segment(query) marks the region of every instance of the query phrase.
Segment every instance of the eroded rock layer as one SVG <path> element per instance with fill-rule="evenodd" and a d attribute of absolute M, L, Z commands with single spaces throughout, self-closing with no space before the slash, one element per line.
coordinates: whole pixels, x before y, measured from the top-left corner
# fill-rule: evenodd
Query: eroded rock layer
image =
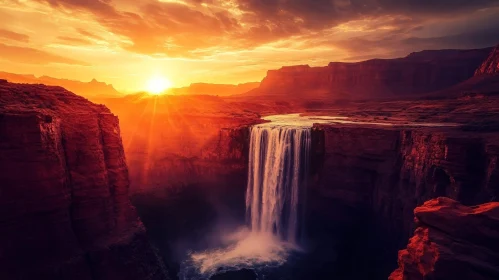
<path fill-rule="evenodd" d="M 499 202 L 488 203 L 472 207 L 468 207 L 448 198 L 442 197 L 425 202 L 421 207 L 417 207 L 414 212 L 418 226 L 406 249 L 400 251 L 398 257 L 399 268 L 390 275 L 389 280 L 444 279 L 469 279 L 486 280 L 499 279 L 499 227 Z"/>
<path fill-rule="evenodd" d="M 497 200 L 499 192 L 497 159 L 499 155 L 497 141 L 492 135 L 469 134 L 451 129 L 428 128 L 424 129 L 408 128 L 343 126 L 333 125 L 315 125 L 315 131 L 318 147 L 315 152 L 316 161 L 323 164 L 314 167 L 316 172 L 309 191 L 312 200 L 309 204 L 314 215 L 326 215 L 330 221 L 339 221 L 344 224 L 353 221 L 363 224 L 365 235 L 356 238 L 367 240 L 362 250 L 370 253 L 357 253 L 373 257 L 365 262 L 370 270 L 369 275 L 385 276 L 394 269 L 396 252 L 405 245 L 410 235 L 414 230 L 413 209 L 428 200 L 436 197 L 445 196 L 457 200 L 466 205 L 472 205 Z M 352 211 L 345 211 L 338 215 L 333 208 L 340 204 L 345 205 Z"/>
<path fill-rule="evenodd" d="M 404 98 L 412 95 L 426 93 L 443 89 L 455 85 L 472 77 L 476 70 L 489 55 L 491 48 L 472 50 L 454 50 L 424 51 L 411 54 L 404 58 L 392 59 L 376 59 L 353 63 L 332 62 L 326 67 L 311 67 L 307 65 L 284 67 L 278 70 L 269 70 L 259 89 L 255 90 L 250 94 L 279 95 L 291 96 L 312 99 L 316 98 L 339 99 L 371 99 L 393 97 Z"/>
<path fill-rule="evenodd" d="M 59 87 L 49 87 L 41 85 L 25 85 L 0 82 L 0 279 L 11 279 L 166 279 L 165 271 L 155 251 L 145 236 L 145 230 L 128 198 L 129 180 L 118 120 L 105 106 L 94 104 Z"/>

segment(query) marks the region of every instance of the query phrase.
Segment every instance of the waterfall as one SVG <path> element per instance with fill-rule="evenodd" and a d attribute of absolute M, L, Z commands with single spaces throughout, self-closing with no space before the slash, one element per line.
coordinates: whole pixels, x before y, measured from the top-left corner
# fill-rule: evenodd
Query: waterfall
<path fill-rule="evenodd" d="M 301 237 L 303 229 L 305 184 L 307 179 L 311 144 L 311 134 L 312 120 L 303 123 L 289 122 L 291 117 L 295 118 L 299 115 L 276 116 L 282 120 L 271 120 L 273 122 L 252 126 L 251 133 L 249 156 L 248 183 L 246 191 L 246 204 L 247 224 L 250 228 L 244 227 L 233 233 L 222 236 L 223 247 L 192 254 L 187 262 L 183 263 L 178 277 L 183 280 L 202 279 L 207 279 L 216 274 L 225 271 L 236 270 L 244 268 L 256 271 L 260 279 L 266 279 L 264 275 L 268 269 L 278 267 L 286 263 L 291 253 L 302 251 Z"/>
<path fill-rule="evenodd" d="M 285 242 L 297 244 L 301 235 L 299 225 L 303 218 L 302 216 L 304 199 L 304 186 L 308 169 L 311 140 L 311 131 L 309 127 L 276 126 L 276 125 L 263 124 L 252 127 L 251 132 L 249 159 L 248 182 L 246 193 L 246 203 L 247 219 L 252 232 L 273 234 Z"/>

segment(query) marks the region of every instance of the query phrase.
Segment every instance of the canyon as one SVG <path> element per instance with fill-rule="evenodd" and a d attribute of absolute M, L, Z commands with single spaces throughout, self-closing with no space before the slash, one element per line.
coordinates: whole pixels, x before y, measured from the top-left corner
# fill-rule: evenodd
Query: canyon
<path fill-rule="evenodd" d="M 117 98 L 98 98 L 91 101 L 107 105 L 96 105 L 59 87 L 13 84 L 0 80 L 0 182 L 0 228 L 0 275 L 7 279 L 23 276 L 42 275 L 56 279 L 176 279 L 189 252 L 202 250 L 220 241 L 220 235 L 245 225 L 245 198 L 248 177 L 251 127 L 264 122 L 263 115 L 299 113 L 318 120 L 321 116 L 342 116 L 352 123 L 336 121 L 310 125 L 311 137 L 309 178 L 307 182 L 305 224 L 309 257 L 298 261 L 302 271 L 289 267 L 289 275 L 319 279 L 384 279 L 450 279 L 451 275 L 467 275 L 471 279 L 497 279 L 499 259 L 492 246 L 497 239 L 497 210 L 499 206 L 499 85 L 494 67 L 497 62 L 497 47 L 479 50 L 425 51 L 394 60 L 375 60 L 351 64 L 333 63 L 326 67 L 295 66 L 270 71 L 259 87 L 241 95 L 224 97 L 203 95 L 157 96 L 138 94 Z M 218 274 L 213 279 L 256 278 L 250 270 Z"/>

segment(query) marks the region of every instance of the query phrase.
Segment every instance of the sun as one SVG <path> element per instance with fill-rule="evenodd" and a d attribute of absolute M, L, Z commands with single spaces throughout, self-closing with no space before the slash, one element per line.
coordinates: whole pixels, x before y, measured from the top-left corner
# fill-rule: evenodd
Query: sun
<path fill-rule="evenodd" d="M 152 94 L 157 95 L 163 94 L 166 90 L 172 87 L 172 82 L 168 79 L 166 77 L 158 76 L 154 76 L 149 79 L 147 83 L 147 91 Z"/>

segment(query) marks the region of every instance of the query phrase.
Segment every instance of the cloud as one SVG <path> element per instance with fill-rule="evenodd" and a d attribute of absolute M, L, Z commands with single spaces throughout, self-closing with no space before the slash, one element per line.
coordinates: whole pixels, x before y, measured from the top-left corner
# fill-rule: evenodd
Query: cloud
<path fill-rule="evenodd" d="M 89 45 L 93 44 L 93 42 L 85 38 L 81 38 L 62 36 L 58 36 L 57 38 L 62 42 L 66 44 L 73 45 Z"/>
<path fill-rule="evenodd" d="M 88 38 L 101 41 L 105 41 L 105 39 L 103 37 L 99 36 L 81 28 L 77 28 L 77 32 L 82 35 Z"/>
<path fill-rule="evenodd" d="M 364 19 L 370 20 L 365 29 L 376 29 L 377 19 L 389 16 L 404 20 L 390 23 L 400 30 L 406 30 L 433 18 L 449 18 L 471 14 L 476 11 L 498 6 L 499 1 L 493 0 L 333 0 L 236 0 L 229 1 L 215 0 L 202 1 L 198 0 L 168 1 L 144 0 L 140 1 L 120 0 L 98 0 L 94 1 L 72 0 L 37 0 L 59 9 L 68 9 L 74 12 L 83 12 L 92 14 L 100 24 L 114 34 L 124 37 L 128 43 L 123 43 L 123 48 L 133 52 L 154 55 L 179 56 L 193 56 L 205 49 L 219 46 L 225 48 L 238 49 L 253 48 L 283 39 L 315 33 L 318 38 L 323 37 L 323 32 L 349 22 Z M 79 33 L 90 38 L 97 39 L 94 34 L 79 28 Z M 356 42 L 369 41 L 371 38 L 359 38 Z M 435 36 L 436 46 L 439 41 Z"/>
<path fill-rule="evenodd" d="M 69 14 L 73 17 L 90 16 L 110 34 L 119 38 L 119 46 L 126 51 L 153 56 L 201 58 L 217 52 L 245 50 L 271 45 L 275 50 L 278 42 L 287 41 L 303 50 L 312 49 L 318 46 L 340 49 L 351 54 L 347 57 L 359 57 L 358 51 L 363 51 L 362 56 L 377 55 L 386 56 L 413 51 L 421 47 L 436 48 L 446 47 L 455 42 L 459 45 L 475 47 L 484 46 L 494 41 L 494 26 L 481 24 L 472 30 L 453 30 L 453 24 L 462 19 L 472 22 L 484 11 L 496 9 L 495 17 L 497 18 L 499 0 L 313 0 L 203 0 L 135 0 L 97 0 L 93 1 L 77 0 L 34 0 L 40 3 Z M 56 39 L 67 44 L 88 45 L 92 40 L 107 41 L 103 33 L 76 27 L 76 32 L 84 37 L 80 37 L 65 33 Z M 439 33 L 435 31 L 440 25 L 448 25 L 447 30 Z"/>
<path fill-rule="evenodd" d="M 23 42 L 29 42 L 29 38 L 30 39 L 28 35 L 22 34 L 4 29 L 0 29 L 0 38 L 2 38 L 16 41 Z"/>
<path fill-rule="evenodd" d="M 80 61 L 64 57 L 40 50 L 35 49 L 26 47 L 22 47 L 7 45 L 0 43 L 0 50 L 1 58 L 8 61 L 20 63 L 33 64 L 45 64 L 56 63 L 76 65 L 81 65 L 85 66 L 89 64 Z"/>

